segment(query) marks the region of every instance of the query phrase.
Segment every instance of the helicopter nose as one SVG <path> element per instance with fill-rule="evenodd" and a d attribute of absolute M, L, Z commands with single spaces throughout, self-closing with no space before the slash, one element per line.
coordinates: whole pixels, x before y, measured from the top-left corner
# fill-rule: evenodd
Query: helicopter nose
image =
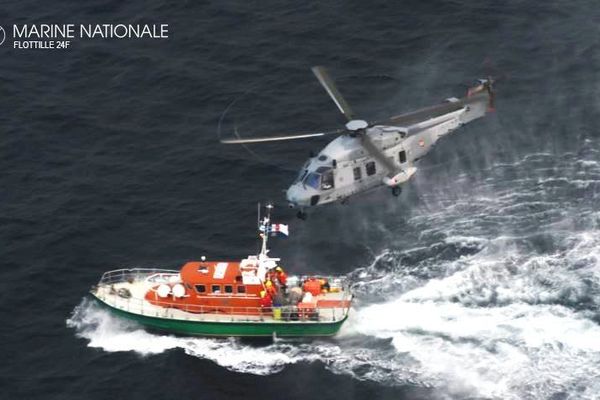
<path fill-rule="evenodd" d="M 289 204 L 290 208 L 299 207 L 306 207 L 310 205 L 310 195 L 301 186 L 296 184 L 289 187 L 286 193 L 286 197 Z"/>

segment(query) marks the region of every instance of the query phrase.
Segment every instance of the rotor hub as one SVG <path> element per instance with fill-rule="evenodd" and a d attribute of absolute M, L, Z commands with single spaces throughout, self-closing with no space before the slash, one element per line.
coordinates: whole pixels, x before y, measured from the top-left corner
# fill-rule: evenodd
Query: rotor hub
<path fill-rule="evenodd" d="M 350 120 L 345 126 L 348 131 L 356 131 L 364 129 L 368 127 L 368 123 L 366 121 L 362 120 Z"/>

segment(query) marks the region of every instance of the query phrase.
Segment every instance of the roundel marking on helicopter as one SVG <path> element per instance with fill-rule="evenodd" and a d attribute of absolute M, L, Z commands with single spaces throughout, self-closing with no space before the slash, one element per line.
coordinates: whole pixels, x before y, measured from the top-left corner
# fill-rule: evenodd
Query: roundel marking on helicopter
<path fill-rule="evenodd" d="M 419 146 L 423 147 L 425 146 L 425 142 L 424 139 L 420 139 L 418 143 L 419 145 Z"/>

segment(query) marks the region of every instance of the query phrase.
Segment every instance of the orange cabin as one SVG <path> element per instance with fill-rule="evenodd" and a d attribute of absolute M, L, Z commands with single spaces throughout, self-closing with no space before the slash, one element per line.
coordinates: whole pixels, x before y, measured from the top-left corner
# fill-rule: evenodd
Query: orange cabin
<path fill-rule="evenodd" d="M 244 260 L 240 263 L 224 261 L 219 262 L 195 261 L 186 263 L 180 270 L 181 282 L 170 286 L 173 290 L 166 294 L 160 292 L 158 284 L 145 294 L 145 299 L 153 304 L 162 306 L 179 308 L 190 312 L 205 313 L 256 314 L 260 312 L 260 292 L 264 287 L 259 274 L 256 260 Z M 175 290 L 175 285 L 182 285 L 184 290 L 180 288 L 177 294 Z"/>

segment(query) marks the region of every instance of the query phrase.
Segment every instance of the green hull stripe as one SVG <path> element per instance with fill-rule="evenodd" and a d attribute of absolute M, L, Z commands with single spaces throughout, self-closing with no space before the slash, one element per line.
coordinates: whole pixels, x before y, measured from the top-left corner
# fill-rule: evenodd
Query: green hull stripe
<path fill-rule="evenodd" d="M 161 318 L 142 315 L 132 313 L 112 307 L 94 296 L 98 303 L 120 316 L 133 320 L 146 327 L 167 332 L 185 335 L 204 336 L 227 336 L 250 337 L 266 336 L 270 337 L 274 334 L 279 337 L 293 337 L 314 336 L 319 337 L 336 335 L 347 316 L 338 321 L 318 323 L 314 322 L 300 323 L 296 322 L 292 323 L 280 322 L 276 323 L 264 322 L 215 322 L 209 321 L 203 322 Z"/>

